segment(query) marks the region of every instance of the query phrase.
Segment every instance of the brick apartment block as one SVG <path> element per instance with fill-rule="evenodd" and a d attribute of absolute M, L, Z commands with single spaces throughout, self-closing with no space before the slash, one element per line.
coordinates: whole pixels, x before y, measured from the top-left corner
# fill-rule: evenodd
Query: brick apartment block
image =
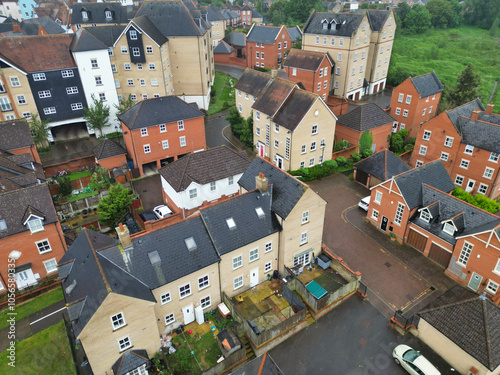
<path fill-rule="evenodd" d="M 285 26 L 278 27 L 270 26 L 259 26 L 254 24 L 247 35 L 246 42 L 247 67 L 259 67 L 273 69 L 277 69 L 281 68 L 283 59 L 285 58 L 285 53 L 292 47 L 291 38 Z"/>

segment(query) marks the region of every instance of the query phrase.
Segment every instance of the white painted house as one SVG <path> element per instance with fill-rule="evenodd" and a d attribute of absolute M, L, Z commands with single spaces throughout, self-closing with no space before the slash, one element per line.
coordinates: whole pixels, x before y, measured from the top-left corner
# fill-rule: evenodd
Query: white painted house
<path fill-rule="evenodd" d="M 187 155 L 165 166 L 159 170 L 161 178 L 164 202 L 171 207 L 175 205 L 180 209 L 189 210 L 199 207 L 205 203 L 217 200 L 224 196 L 231 196 L 239 191 L 238 181 L 250 163 L 245 152 L 238 152 L 225 146 L 221 146 L 207 150 Z"/>

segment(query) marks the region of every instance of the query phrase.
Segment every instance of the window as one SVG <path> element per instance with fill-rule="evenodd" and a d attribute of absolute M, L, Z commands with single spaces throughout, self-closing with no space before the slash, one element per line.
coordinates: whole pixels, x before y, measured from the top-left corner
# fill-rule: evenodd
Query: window
<path fill-rule="evenodd" d="M 304 154 L 306 153 L 306 150 L 307 146 L 306 145 L 302 145 L 301 149 L 301 153 Z"/>
<path fill-rule="evenodd" d="M 323 37 L 323 45 L 327 45 L 327 37 Z"/>
<path fill-rule="evenodd" d="M 337 60 L 340 61 L 342 60 L 342 53 L 338 53 L 338 55 Z"/>
<path fill-rule="evenodd" d="M 459 256 L 458 263 L 465 267 L 471 254 L 472 248 L 473 250 L 473 245 L 467 242 L 464 242 L 461 252 Z"/>
<path fill-rule="evenodd" d="M 180 137 L 179 136 L 180 143 L 180 147 L 185 147 L 186 145 L 186 137 L 184 136 Z"/>
<path fill-rule="evenodd" d="M 396 108 L 395 114 L 398 115 L 400 115 L 401 111 L 401 108 Z"/>
<path fill-rule="evenodd" d="M 453 142 L 453 138 L 447 136 L 444 143 L 444 146 L 448 147 L 452 147 Z"/>
<path fill-rule="evenodd" d="M 315 158 L 311 158 L 309 161 L 309 167 L 311 167 L 315 165 Z"/>
<path fill-rule="evenodd" d="M 18 95 L 17 98 L 18 104 L 21 105 L 27 104 L 27 103 L 26 99 L 24 95 Z"/>
<path fill-rule="evenodd" d="M 494 273 L 499 274 L 500 274 L 500 258 L 497 262 L 497 263 L 494 270 L 493 271 Z"/>
<path fill-rule="evenodd" d="M 312 128 L 312 135 L 318 134 L 318 125 L 313 125 Z"/>
<path fill-rule="evenodd" d="M 461 186 L 463 183 L 464 177 L 459 175 L 457 175 L 454 183 L 457 185 Z"/>
<path fill-rule="evenodd" d="M 57 263 L 55 258 L 43 262 L 47 273 L 51 273 L 52 272 L 57 271 Z"/>
<path fill-rule="evenodd" d="M 210 191 L 215 191 L 216 189 L 216 183 L 217 182 L 213 181 L 211 182 L 210 183 Z"/>
<path fill-rule="evenodd" d="M 265 253 L 267 253 L 271 251 L 272 251 L 272 242 L 269 242 L 265 244 Z"/>
<path fill-rule="evenodd" d="M 489 186 L 481 183 L 479 186 L 478 191 L 478 193 L 485 195 L 487 191 L 488 187 Z"/>
<path fill-rule="evenodd" d="M 67 94 L 69 95 L 73 94 L 77 94 L 78 92 L 78 88 L 75 86 L 71 87 L 67 87 L 66 90 Z"/>
<path fill-rule="evenodd" d="M 115 86 L 116 88 L 120 88 L 121 84 L 120 86 L 120 81 L 117 79 L 115 79 Z M 118 95 L 119 99 L 120 102 L 121 100 L 121 95 Z"/>
<path fill-rule="evenodd" d="M 449 154 L 444 152 L 442 152 L 440 158 L 443 161 L 448 161 L 449 157 Z"/>
<path fill-rule="evenodd" d="M 104 102 L 105 100 L 106 102 L 106 98 L 105 93 L 99 93 L 99 100 Z"/>
<path fill-rule="evenodd" d="M 233 289 L 235 289 L 235 290 L 243 286 L 243 276 L 239 276 L 233 280 Z"/>
<path fill-rule="evenodd" d="M 274 148 L 278 149 L 279 147 L 279 141 L 275 139 L 274 142 Z"/>
<path fill-rule="evenodd" d="M 206 297 L 201 299 L 200 302 L 202 308 L 204 309 L 211 306 L 211 300 L 210 296 L 208 296 Z"/>
<path fill-rule="evenodd" d="M 395 216 L 394 223 L 398 225 L 402 224 L 401 223 L 405 207 L 404 204 L 403 204 L 399 202 Z"/>
<path fill-rule="evenodd" d="M 146 53 L 149 54 L 153 54 L 153 47 L 151 46 L 146 46 Z"/>
<path fill-rule="evenodd" d="M 174 313 L 172 313 L 170 314 L 165 316 L 165 325 L 168 325 L 173 323 L 174 321 L 175 323 L 175 318 Z"/>
<path fill-rule="evenodd" d="M 97 59 L 91 59 L 90 62 L 91 60 L 91 65 L 92 69 L 94 69 L 99 68 L 98 64 Z"/>
<path fill-rule="evenodd" d="M 468 169 L 469 163 L 469 161 L 464 159 L 462 159 L 460 165 L 461 168 Z"/>
<path fill-rule="evenodd" d="M 108 50 L 108 54 L 109 56 L 113 56 L 114 54 L 112 48 L 109 48 Z"/>
<path fill-rule="evenodd" d="M 365 51 L 362 51 L 362 53 L 361 58 L 364 59 L 365 59 Z"/>
<path fill-rule="evenodd" d="M 258 259 L 259 259 L 259 253 L 258 248 L 256 249 L 250 250 L 249 257 L 249 262 L 252 262 Z"/>
<path fill-rule="evenodd" d="M 417 160 L 415 166 L 417 168 L 423 165 L 423 162 L 419 160 Z"/>
<path fill-rule="evenodd" d="M 487 167 L 486 167 L 484 172 L 483 177 L 490 179 L 492 178 L 494 171 L 494 169 Z"/>
<path fill-rule="evenodd" d="M 183 286 L 179 287 L 179 294 L 181 299 L 190 295 L 191 295 L 191 288 L 189 283 Z"/>
<path fill-rule="evenodd" d="M 472 155 L 473 154 L 474 146 L 470 145 L 466 145 L 465 150 L 464 148 L 464 153 L 470 155 Z"/>
<path fill-rule="evenodd" d="M 74 77 L 74 72 L 71 70 L 65 70 L 61 71 L 61 73 L 63 78 L 67 78 Z"/>
<path fill-rule="evenodd" d="M 50 90 L 41 90 L 43 91 L 38 91 L 39 98 L 50 98 L 51 96 L 51 94 Z"/>
<path fill-rule="evenodd" d="M 134 86 L 134 82 L 133 79 L 127 79 L 127 82 L 128 86 Z"/>
<path fill-rule="evenodd" d="M 304 224 L 309 222 L 309 210 L 302 212 L 302 218 L 301 223 Z"/>
<path fill-rule="evenodd" d="M 490 279 L 486 287 L 486 291 L 494 295 L 496 294 L 499 288 L 499 284 L 498 284 L 491 280 Z"/>
<path fill-rule="evenodd" d="M 100 76 L 95 76 L 95 81 L 96 85 L 100 85 L 104 84 L 102 82 L 102 80 Z"/>
<path fill-rule="evenodd" d="M 73 103 L 71 104 L 71 108 L 73 111 L 83 109 L 83 106 L 81 102 L 77 103 Z"/>
<path fill-rule="evenodd" d="M 256 136 L 259 136 L 260 138 L 260 128 L 258 127 L 256 127 Z"/>
<path fill-rule="evenodd" d="M 118 314 L 111 316 L 111 320 L 113 329 L 115 330 L 125 325 L 126 323 L 122 312 L 118 313 Z"/>
<path fill-rule="evenodd" d="M 31 119 L 32 117 L 30 112 L 24 112 L 23 111 L 22 116 L 27 119 Z"/>
<path fill-rule="evenodd" d="M 287 41 L 284 41 L 284 49 L 288 48 L 287 47 Z"/>
<path fill-rule="evenodd" d="M 305 161 L 301 161 L 300 164 L 300 168 L 305 168 Z"/>
<path fill-rule="evenodd" d="M 340 75 L 341 70 L 340 67 L 336 67 L 336 75 Z M 338 83 L 337 86 L 338 88 Z"/>
<path fill-rule="evenodd" d="M 119 340 L 118 339 L 118 343 L 120 351 L 123 351 L 131 347 L 132 346 L 129 335 L 128 337 L 127 335 L 126 337 Z"/>
<path fill-rule="evenodd" d="M 431 105 L 429 108 L 429 112 L 427 113 L 431 114 L 432 112 L 433 107 Z"/>
<path fill-rule="evenodd" d="M 167 303 L 171 301 L 171 295 L 169 291 L 168 293 L 161 295 L 160 300 L 161 298 L 161 303 L 162 305 Z"/>
<path fill-rule="evenodd" d="M 190 199 L 194 199 L 197 198 L 197 190 L 196 188 L 194 189 L 190 189 L 189 191 L 189 195 Z"/>
<path fill-rule="evenodd" d="M 229 176 L 228 179 L 228 185 L 233 185 L 234 183 L 234 176 Z"/>
<path fill-rule="evenodd" d="M 321 89 L 321 83 L 320 81 L 317 85 L 317 91 L 320 91 Z"/>
<path fill-rule="evenodd" d="M 123 54 L 127 54 L 128 52 L 128 51 L 127 47 L 122 46 L 121 49 L 121 53 Z"/>
<path fill-rule="evenodd" d="M 169 145 L 168 140 L 163 140 L 162 143 L 162 148 L 164 149 L 168 149 L 169 147 Z"/>
<path fill-rule="evenodd" d="M 408 115 L 408 110 L 405 109 L 403 112 L 403 117 L 407 117 Z"/>
<path fill-rule="evenodd" d="M 376 191 L 375 199 L 374 202 L 378 204 L 382 203 L 381 202 L 382 197 L 382 193 L 380 191 Z"/>
<path fill-rule="evenodd" d="M 354 77 L 355 73 L 355 68 L 353 68 L 352 70 L 352 74 Z"/>
<path fill-rule="evenodd" d="M 427 151 L 427 146 L 420 145 L 422 146 L 420 146 L 419 155 L 425 156 Z"/>
<path fill-rule="evenodd" d="M 148 67 L 149 65 L 149 70 L 155 70 L 155 64 L 153 63 L 149 63 Z"/>
<path fill-rule="evenodd" d="M 294 256 L 294 267 L 301 265 L 302 266 L 306 265 L 310 263 L 310 252 L 305 252 L 307 253 L 304 253 Z"/>
<path fill-rule="evenodd" d="M 339 38 L 339 46 L 343 46 L 344 42 L 343 44 L 344 41 L 343 38 Z"/>
<path fill-rule="evenodd" d="M 232 260 L 233 266 L 233 270 L 234 270 L 238 268 L 242 267 L 243 264 L 242 257 L 241 255 L 238 256 L 233 258 Z"/>
<path fill-rule="evenodd" d="M 132 47 L 132 50 L 133 56 L 140 56 L 140 51 L 139 47 Z"/>
<path fill-rule="evenodd" d="M 203 289 L 209 286 L 209 276 L 207 275 L 198 279 L 198 282 L 199 290 Z"/>
<path fill-rule="evenodd" d="M 312 142 L 310 147 L 310 151 L 315 151 L 316 149 L 317 142 L 316 144 L 316 142 Z"/>
<path fill-rule="evenodd" d="M 423 135 L 422 139 L 427 141 L 430 140 L 431 135 L 431 131 L 425 130 Z"/>
<path fill-rule="evenodd" d="M 455 231 L 455 229 L 454 225 L 447 222 L 448 223 L 444 223 L 443 229 L 443 233 L 444 232 L 450 235 L 453 235 Z"/>
<path fill-rule="evenodd" d="M 56 108 L 54 107 L 45 107 L 47 108 L 43 108 L 44 113 L 45 115 L 54 114 L 56 113 Z"/>
<path fill-rule="evenodd" d="M 430 220 L 430 213 L 426 210 L 422 210 L 420 213 L 420 219 L 428 223 Z"/>
<path fill-rule="evenodd" d="M 131 66 L 130 63 L 124 63 L 124 70 L 131 70 Z"/>
<path fill-rule="evenodd" d="M 167 131 L 166 128 L 166 124 L 160 124 L 159 127 L 160 133 L 163 133 Z"/>
<path fill-rule="evenodd" d="M 147 136 L 148 136 L 148 132 L 147 128 L 142 128 L 140 129 L 141 135 L 142 137 Z"/>
<path fill-rule="evenodd" d="M 137 40 L 137 34 L 136 30 L 130 30 L 129 33 L 130 39 L 133 40 Z"/>
<path fill-rule="evenodd" d="M 242 110 L 242 105 L 240 104 L 238 104 L 238 110 L 241 114 Z"/>
<path fill-rule="evenodd" d="M 372 212 L 372 216 L 371 216 L 374 220 L 378 220 L 379 214 L 379 212 L 377 210 L 373 209 Z"/>
<path fill-rule="evenodd" d="M 151 151 L 150 144 L 145 144 L 147 145 L 143 145 L 144 153 L 150 153 Z"/>
<path fill-rule="evenodd" d="M 315 44 L 319 44 L 319 36 L 316 36 L 315 39 Z"/>
<path fill-rule="evenodd" d="M 363 71 L 363 65 L 361 65 L 359 71 L 361 74 Z"/>
<path fill-rule="evenodd" d="M 500 154 L 495 152 L 491 152 L 489 159 L 489 161 L 495 162 L 496 163 L 498 161 Z"/>
<path fill-rule="evenodd" d="M 426 110 L 424 107 L 422 114 L 422 116 L 425 116 L 426 112 Z"/>
<path fill-rule="evenodd" d="M 308 241 L 308 232 L 304 232 L 302 233 L 301 234 L 300 241 L 300 245 L 306 244 Z"/>
<path fill-rule="evenodd" d="M 264 268 L 264 272 L 266 273 L 271 271 L 272 269 L 272 262 L 269 262 L 265 264 Z"/>
<path fill-rule="evenodd" d="M 138 63 L 137 66 L 137 70 L 143 70 L 143 66 L 142 63 Z"/>
<path fill-rule="evenodd" d="M 278 45 L 278 49 L 281 49 L 281 42 L 279 42 Z"/>
<path fill-rule="evenodd" d="M 46 80 L 46 78 L 45 73 L 36 73 L 32 75 L 34 81 L 37 81 Z"/>
<path fill-rule="evenodd" d="M 21 84 L 18 77 L 10 77 L 11 86 L 13 87 L 17 87 L 21 86 Z"/>
<path fill-rule="evenodd" d="M 339 81 L 335 81 L 334 86 L 334 87 L 336 90 L 339 86 Z"/>

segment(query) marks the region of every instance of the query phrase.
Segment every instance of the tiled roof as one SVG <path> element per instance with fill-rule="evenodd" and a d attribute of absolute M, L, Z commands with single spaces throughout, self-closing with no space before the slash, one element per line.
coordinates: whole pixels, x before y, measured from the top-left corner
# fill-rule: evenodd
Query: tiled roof
<path fill-rule="evenodd" d="M 254 375 L 258 374 L 265 375 L 285 375 L 279 368 L 274 361 L 268 351 L 265 354 L 248 362 L 242 367 L 240 367 L 235 370 L 231 372 L 231 375 Z"/>
<path fill-rule="evenodd" d="M 72 5 L 71 22 L 73 25 L 80 24 L 107 24 L 126 23 L 128 22 L 127 13 L 127 7 L 123 6 L 118 2 L 92 3 L 89 2 L 85 3 L 76 3 Z M 104 12 L 108 10 L 112 12 L 112 19 L 107 19 Z M 84 20 L 82 17 L 82 11 L 87 11 L 88 19 Z"/>
<path fill-rule="evenodd" d="M 15 38 L 0 38 L 0 56 L 5 56 L 16 65 L 26 72 L 33 72 L 71 68 L 77 67 L 69 49 L 73 36 L 72 34 L 58 34 L 56 35 L 30 36 Z"/>
<path fill-rule="evenodd" d="M 219 21 L 223 21 L 224 19 L 223 15 L 219 12 L 219 10 L 214 7 L 208 7 L 207 9 L 206 7 L 208 21 L 212 22 Z"/>
<path fill-rule="evenodd" d="M 425 164 L 421 167 L 415 168 L 394 177 L 396 183 L 409 207 L 410 210 L 422 204 L 422 185 L 425 184 L 447 193 L 454 190 L 455 186 L 447 172 L 441 160 L 436 160 L 436 161 Z"/>
<path fill-rule="evenodd" d="M 125 263 L 123 252 L 116 246 L 100 251 L 99 254 L 111 262 L 132 275 L 150 288 L 154 289 L 205 268 L 218 262 L 219 258 L 205 226 L 201 218 L 197 216 L 187 220 L 133 239 L 133 250 L 130 250 L 129 263 Z M 193 237 L 197 249 L 188 250 L 185 240 Z M 156 251 L 160 260 L 158 264 L 153 265 L 148 255 Z"/>
<path fill-rule="evenodd" d="M 314 11 L 310 16 L 305 25 L 302 33 L 330 36 L 338 36 L 351 37 L 359 27 L 363 18 L 363 14 L 345 13 L 319 13 Z M 331 26 L 330 29 L 323 29 L 323 21 L 327 20 Z M 334 27 L 339 24 L 338 28 Z"/>
<path fill-rule="evenodd" d="M 116 26 L 100 26 L 85 28 L 85 30 L 94 36 L 105 45 L 110 49 L 122 33 L 126 26 L 122 25 Z"/>
<path fill-rule="evenodd" d="M 296 26 L 292 28 L 287 28 L 287 30 L 291 38 L 291 42 L 294 43 L 298 40 L 301 40 L 302 38 L 302 32 L 298 26 Z M 260 17 L 262 17 L 261 15 Z"/>
<path fill-rule="evenodd" d="M 34 145 L 34 142 L 30 130 L 28 122 L 24 119 L 18 119 L 14 120 L 9 120 L 0 122 L 0 150 L 10 151 Z"/>
<path fill-rule="evenodd" d="M 434 71 L 420 76 L 410 78 L 410 79 L 418 92 L 420 93 L 420 98 L 422 98 L 442 92 L 444 86 L 439 79 Z"/>
<path fill-rule="evenodd" d="M 410 167 L 394 154 L 388 150 L 383 150 L 374 154 L 369 157 L 358 162 L 354 165 L 357 169 L 369 174 L 377 178 L 382 181 L 392 178 L 394 176 L 412 169 Z"/>
<path fill-rule="evenodd" d="M 278 78 L 274 78 L 257 99 L 252 108 L 270 116 L 274 116 L 280 108 L 290 94 L 291 94 L 295 87 L 297 87 L 295 83 Z"/>
<path fill-rule="evenodd" d="M 370 23 L 370 25 L 373 31 L 378 32 L 379 32 L 384 24 L 390 13 L 390 11 L 382 10 L 369 10 L 365 13 L 367 13 L 368 19 Z"/>
<path fill-rule="evenodd" d="M 220 11 L 223 16 L 226 20 L 233 19 L 239 19 L 240 17 L 240 15 L 239 14 L 227 9 L 223 9 Z"/>
<path fill-rule="evenodd" d="M 316 72 L 325 58 L 330 62 L 330 66 L 335 66 L 331 59 L 329 59 L 328 54 L 324 52 L 319 52 L 295 49 L 291 49 L 286 59 L 283 63 L 283 66 L 286 67 L 297 68 Z"/>
<path fill-rule="evenodd" d="M 106 138 L 95 146 L 94 146 L 92 151 L 98 160 L 125 154 L 127 153 L 123 147 L 117 143 L 111 140 Z"/>
<path fill-rule="evenodd" d="M 17 155 L 6 152 L 0 155 L 0 195 L 10 191 L 31 186 L 37 184 L 39 179 L 42 181 L 46 180 L 42 165 L 33 162 L 30 154 L 26 153 Z M 35 170 L 32 169 L 34 165 Z"/>
<path fill-rule="evenodd" d="M 108 47 L 93 35 L 87 31 L 88 28 L 79 28 L 75 34 L 70 46 L 70 50 L 74 52 L 92 51 L 93 50 L 108 49 Z"/>
<path fill-rule="evenodd" d="M 303 89 L 296 88 L 288 97 L 286 101 L 273 118 L 274 122 L 292 131 L 297 127 L 316 101 L 320 100 L 319 96 Z M 262 97 L 266 98 L 266 91 Z"/>
<path fill-rule="evenodd" d="M 247 36 L 247 42 L 256 42 L 268 44 L 274 44 L 275 40 L 281 29 L 281 27 L 269 26 L 261 26 L 254 24 Z"/>
<path fill-rule="evenodd" d="M 200 111 L 176 96 L 168 96 L 166 97 L 154 98 L 142 101 L 126 111 L 119 115 L 119 119 L 131 130 L 162 124 L 166 124 L 181 120 L 185 120 L 205 116 Z"/>
<path fill-rule="evenodd" d="M 201 210 L 201 215 L 206 226 L 214 243 L 216 248 L 221 256 L 263 238 L 280 230 L 280 226 L 276 217 L 271 211 L 272 194 L 271 189 L 266 193 L 262 194 L 258 191 L 252 191 L 229 200 Z M 226 221 L 231 218 L 235 221 L 235 229 L 230 229 Z M 264 213 L 264 217 L 260 218 L 255 210 L 260 206 Z"/>
<path fill-rule="evenodd" d="M 461 286 L 454 286 L 420 312 L 418 315 L 463 350 L 493 372 L 500 364 L 500 308 L 487 299 L 480 299 L 476 293 Z"/>
<path fill-rule="evenodd" d="M 240 90 L 256 97 L 260 96 L 268 84 L 271 80 L 271 77 L 265 73 L 250 68 L 246 68 L 238 81 L 235 85 L 235 89 Z"/>
<path fill-rule="evenodd" d="M 214 49 L 213 52 L 215 54 L 229 54 L 233 52 L 234 50 L 232 47 L 223 40 L 222 39 Z"/>
<path fill-rule="evenodd" d="M 364 105 L 359 106 L 353 110 L 343 115 L 338 118 L 337 124 L 345 126 L 359 132 L 363 132 L 367 130 L 371 130 L 384 125 L 391 124 L 396 120 L 375 103 L 369 103 Z"/>
<path fill-rule="evenodd" d="M 261 13 L 260 13 L 256 10 L 252 10 L 252 18 L 261 18 L 263 17 Z"/>
<path fill-rule="evenodd" d="M 285 219 L 295 206 L 305 192 L 309 187 L 295 178 L 271 164 L 258 157 L 256 157 L 252 162 L 238 182 L 238 184 L 248 191 L 254 190 L 256 187 L 255 177 L 262 173 L 268 179 L 268 183 L 272 185 L 272 210 L 282 218 Z"/>
<path fill-rule="evenodd" d="M 160 175 L 170 184 L 175 191 L 179 192 L 185 190 L 193 181 L 202 185 L 243 173 L 249 165 L 250 162 L 245 152 L 237 152 L 225 146 L 220 146 L 200 152 L 189 154 L 173 162 L 168 164 L 159 170 Z"/>
<path fill-rule="evenodd" d="M 134 370 L 143 365 L 149 362 L 149 357 L 146 350 L 130 350 L 121 355 L 119 359 L 113 364 L 112 368 L 114 375 L 125 375 L 130 373 Z"/>
<path fill-rule="evenodd" d="M 451 121 L 455 127 L 459 132 L 458 125 L 458 119 L 461 117 L 465 117 L 470 118 L 474 110 L 478 109 L 481 111 L 486 111 L 483 105 L 479 99 L 476 99 L 472 101 L 450 110 L 447 110 L 446 113 Z"/>
<path fill-rule="evenodd" d="M 458 120 L 458 126 L 462 136 L 461 143 L 462 143 L 476 147 L 492 152 L 500 153 L 500 125 L 490 124 L 480 121 L 472 121 L 461 116 Z M 496 117 L 500 118 L 500 116 Z"/>
<path fill-rule="evenodd" d="M 21 28 L 24 29 L 23 24 L 35 26 L 38 30 L 38 25 L 42 26 L 45 31 L 49 34 L 58 34 L 65 33 L 65 30 L 58 24 L 49 17 L 38 17 L 40 18 L 35 18 L 23 20 L 23 22 L 21 22 Z"/>
<path fill-rule="evenodd" d="M 162 35 L 160 31 L 150 20 L 147 15 L 142 15 L 144 16 L 136 17 L 130 22 L 135 25 L 148 35 L 158 46 L 161 46 L 168 41 L 168 38 Z"/>
<path fill-rule="evenodd" d="M 238 47 L 245 47 L 246 45 L 246 35 L 240 32 L 237 31 L 233 31 L 227 35 L 223 40 L 227 43 L 233 46 Z"/>

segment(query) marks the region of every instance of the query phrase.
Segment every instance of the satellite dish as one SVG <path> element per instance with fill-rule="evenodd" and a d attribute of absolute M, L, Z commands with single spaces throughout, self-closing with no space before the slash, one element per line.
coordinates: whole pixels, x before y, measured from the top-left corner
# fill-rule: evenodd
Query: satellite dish
<path fill-rule="evenodd" d="M 16 260 L 17 260 L 21 257 L 22 253 L 19 251 L 15 250 L 13 251 L 9 254 L 9 258 Z"/>

